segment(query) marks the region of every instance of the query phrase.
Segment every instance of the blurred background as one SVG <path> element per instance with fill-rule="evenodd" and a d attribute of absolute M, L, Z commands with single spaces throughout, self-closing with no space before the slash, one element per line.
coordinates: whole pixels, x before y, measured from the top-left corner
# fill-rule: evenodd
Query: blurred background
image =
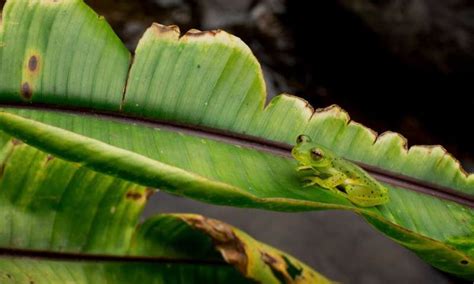
<path fill-rule="evenodd" d="M 467 0 L 334 0 L 308 1 L 262 0 L 146 0 L 138 1 L 116 0 L 85 0 L 99 14 L 103 15 L 132 52 L 144 30 L 153 22 L 178 25 L 183 33 L 191 28 L 206 30 L 220 28 L 237 35 L 249 45 L 262 65 L 270 97 L 285 92 L 305 98 L 316 108 L 337 104 L 347 110 L 353 119 L 381 132 L 388 130 L 399 132 L 408 138 L 409 144 L 441 144 L 457 157 L 468 171 L 474 170 L 474 136 L 469 134 L 474 108 L 474 85 L 471 81 L 474 70 L 474 2 Z M 287 251 L 332 279 L 346 283 L 457 283 L 461 282 L 426 265 L 413 254 L 384 237 L 355 215 L 348 212 L 329 211 L 291 214 L 214 206 L 159 193 L 154 195 L 145 213 L 145 217 L 158 212 L 187 212 L 198 213 L 226 221 L 246 231 L 258 239 Z"/>

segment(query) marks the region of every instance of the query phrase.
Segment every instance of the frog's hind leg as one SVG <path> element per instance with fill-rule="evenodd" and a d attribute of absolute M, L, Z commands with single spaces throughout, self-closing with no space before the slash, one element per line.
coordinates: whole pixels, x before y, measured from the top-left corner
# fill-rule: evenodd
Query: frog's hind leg
<path fill-rule="evenodd" d="M 332 192 L 337 194 L 340 195 L 344 196 L 345 198 L 349 198 L 349 196 L 347 192 L 346 188 L 344 184 L 340 184 L 336 186 L 328 189 L 332 191 Z"/>
<path fill-rule="evenodd" d="M 353 203 L 361 207 L 370 207 L 374 206 L 381 205 L 389 201 L 389 196 L 385 193 L 372 187 L 366 185 L 356 184 L 347 184 L 346 189 L 348 193 L 348 199 Z"/>
<path fill-rule="evenodd" d="M 304 187 L 306 187 L 315 185 L 319 185 L 323 187 L 331 190 L 335 189 L 336 191 L 335 187 L 343 183 L 343 177 L 342 177 L 338 175 L 335 175 L 322 180 L 321 178 L 316 176 L 306 177 L 304 180 L 309 182 L 304 185 Z"/>

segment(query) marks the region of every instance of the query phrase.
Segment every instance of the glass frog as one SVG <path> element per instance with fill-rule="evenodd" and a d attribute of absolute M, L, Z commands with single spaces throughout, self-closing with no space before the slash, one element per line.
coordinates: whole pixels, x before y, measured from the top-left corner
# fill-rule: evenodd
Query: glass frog
<path fill-rule="evenodd" d="M 346 198 L 356 205 L 362 207 L 370 207 L 387 203 L 389 200 L 388 190 L 366 172 L 358 166 L 344 159 L 337 156 L 330 150 L 312 141 L 311 138 L 305 135 L 300 135 L 297 139 L 296 144 L 291 153 L 300 165 L 296 170 L 310 173 L 305 178 L 306 186 L 318 185 Z"/>

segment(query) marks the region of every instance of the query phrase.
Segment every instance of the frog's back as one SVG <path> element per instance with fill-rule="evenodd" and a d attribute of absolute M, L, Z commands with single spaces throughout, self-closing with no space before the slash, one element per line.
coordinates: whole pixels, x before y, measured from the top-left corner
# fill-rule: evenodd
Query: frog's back
<path fill-rule="evenodd" d="M 334 161 L 334 166 L 336 167 L 348 177 L 348 178 L 360 181 L 365 184 L 370 186 L 377 187 L 381 185 L 371 176 L 365 171 L 358 166 L 342 158 L 336 158 Z"/>

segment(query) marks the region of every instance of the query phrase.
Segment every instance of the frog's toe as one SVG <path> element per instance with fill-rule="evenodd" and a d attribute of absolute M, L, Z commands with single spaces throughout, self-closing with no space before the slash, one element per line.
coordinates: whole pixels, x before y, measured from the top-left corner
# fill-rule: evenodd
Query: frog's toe
<path fill-rule="evenodd" d="M 306 178 L 303 180 L 307 182 L 304 185 L 304 187 L 307 187 L 312 186 L 318 183 L 318 181 L 313 178 Z"/>

